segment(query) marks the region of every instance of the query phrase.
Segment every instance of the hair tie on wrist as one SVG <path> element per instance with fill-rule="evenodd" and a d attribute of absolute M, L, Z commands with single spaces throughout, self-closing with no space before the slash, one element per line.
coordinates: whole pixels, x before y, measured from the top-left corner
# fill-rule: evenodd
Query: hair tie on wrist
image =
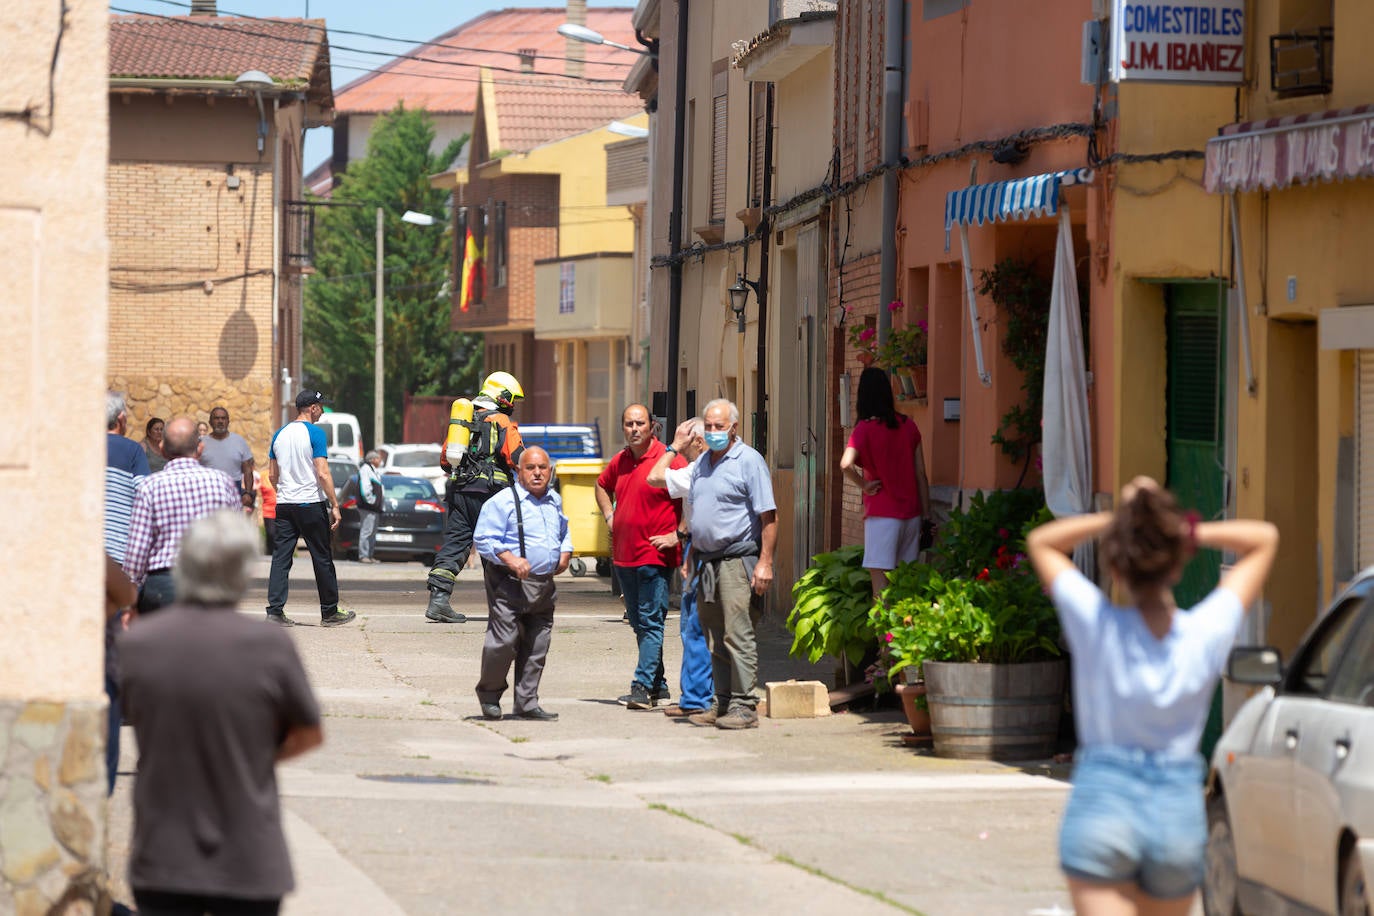
<path fill-rule="evenodd" d="M 1200 514 L 1195 510 L 1188 510 L 1184 515 L 1184 520 L 1187 526 L 1187 538 L 1188 546 L 1195 552 L 1197 549 L 1197 527 L 1200 521 Z"/>

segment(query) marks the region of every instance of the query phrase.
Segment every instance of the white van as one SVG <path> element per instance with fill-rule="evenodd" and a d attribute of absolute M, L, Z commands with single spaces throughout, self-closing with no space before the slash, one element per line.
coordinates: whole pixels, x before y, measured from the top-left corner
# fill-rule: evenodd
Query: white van
<path fill-rule="evenodd" d="M 360 426 L 355 414 L 326 411 L 316 423 L 326 433 L 328 457 L 341 458 L 357 464 L 361 462 L 365 453 L 363 447 Z"/>

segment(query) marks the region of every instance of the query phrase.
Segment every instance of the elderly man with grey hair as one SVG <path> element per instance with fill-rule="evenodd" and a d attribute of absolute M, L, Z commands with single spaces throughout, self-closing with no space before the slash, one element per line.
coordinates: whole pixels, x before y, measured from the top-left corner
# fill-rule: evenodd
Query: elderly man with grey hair
<path fill-rule="evenodd" d="M 675 431 L 672 445 L 647 474 L 650 485 L 667 486 L 670 496 L 686 496 L 690 517 L 690 532 L 698 612 L 711 654 L 715 705 L 688 718 L 694 724 L 727 729 L 757 728 L 757 680 L 756 597 L 764 594 L 773 582 L 773 562 L 777 533 L 776 508 L 769 470 L 762 456 L 738 438 L 739 409 L 727 399 L 709 401 L 703 412 L 703 437 L 708 451 L 689 466 L 690 475 L 667 475 L 673 452 L 690 447 L 695 420 L 684 421 Z"/>
<path fill-rule="evenodd" d="M 128 877 L 140 912 L 273 913 L 294 882 L 282 827 L 274 764 L 321 744 L 320 710 L 289 634 L 235 611 L 251 580 L 251 564 L 259 549 L 255 530 L 237 509 L 225 509 L 199 519 L 185 531 L 174 571 L 178 603 L 138 622 L 121 638 L 123 693 L 127 717 L 135 731 L 140 759 L 134 791 L 134 826 Z"/>
<path fill-rule="evenodd" d="M 377 470 L 381 463 L 381 457 L 378 451 L 372 450 L 366 453 L 363 463 L 359 466 L 359 495 L 357 503 L 360 520 L 360 528 L 358 550 L 359 561 L 363 563 L 376 563 L 375 553 L 376 533 L 383 507 L 384 486 Z"/>

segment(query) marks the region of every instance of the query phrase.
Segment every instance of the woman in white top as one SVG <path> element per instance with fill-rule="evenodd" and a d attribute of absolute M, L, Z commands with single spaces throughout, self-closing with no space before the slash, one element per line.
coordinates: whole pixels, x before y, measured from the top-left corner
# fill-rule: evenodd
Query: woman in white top
<path fill-rule="evenodd" d="M 1123 488 L 1117 511 L 1055 520 L 1032 531 L 1027 538 L 1028 556 L 1057 608 L 1073 664 L 1073 702 L 1078 741 L 1071 795 L 1060 831 L 1060 858 L 1078 916 L 1149 914 L 1186 916 L 1203 878 L 1206 825 L 1203 789 L 1205 763 L 1197 750 L 1212 698 L 1245 611 L 1259 596 L 1277 550 L 1278 530 L 1269 522 L 1245 520 L 1196 523 L 1154 479 L 1138 477 Z M 1214 591 L 1191 609 L 1178 609 L 1171 592 L 1198 546 L 1233 552 L 1238 558 Z M 1125 602 L 1116 605 L 1075 568 L 1070 558 L 1075 545 L 1100 535 L 1103 559 Z"/>

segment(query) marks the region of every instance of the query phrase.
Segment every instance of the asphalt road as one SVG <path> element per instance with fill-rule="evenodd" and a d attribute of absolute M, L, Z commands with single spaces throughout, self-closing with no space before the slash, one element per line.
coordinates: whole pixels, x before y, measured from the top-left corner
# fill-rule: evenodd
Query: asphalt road
<path fill-rule="evenodd" d="M 947 761 L 901 745 L 905 722 L 898 709 L 860 710 L 809 720 L 763 720 L 756 731 L 724 732 L 618 706 L 635 664 L 634 638 L 605 579 L 560 577 L 559 610 L 540 701 L 562 717 L 557 723 L 481 719 L 473 696 L 486 615 L 479 577 L 471 569 L 460 576 L 454 604 L 473 618 L 459 626 L 428 623 L 423 617 L 425 568 L 417 563 L 339 563 L 342 605 L 359 613 L 357 623 L 336 629 L 298 626 L 293 633 L 325 712 L 326 745 L 278 770 L 298 888 L 282 909 L 289 916 L 479 913 L 783 913 L 1068 914 L 1070 904 L 1056 865 L 1055 836 L 1067 788 L 1064 767 Z M 109 865 L 122 899 L 137 752 L 127 727 L 118 786 L 110 810 Z M 787 658 L 788 636 L 777 621 L 768 621 L 761 647 L 762 681 L 813 677 L 830 684 L 832 672 Z M 299 554 L 287 613 L 303 623 L 318 621 L 309 560 Z M 674 695 L 680 652 L 675 614 L 669 619 L 665 656 Z M 263 559 L 243 613 L 262 614 L 268 561 Z"/>

